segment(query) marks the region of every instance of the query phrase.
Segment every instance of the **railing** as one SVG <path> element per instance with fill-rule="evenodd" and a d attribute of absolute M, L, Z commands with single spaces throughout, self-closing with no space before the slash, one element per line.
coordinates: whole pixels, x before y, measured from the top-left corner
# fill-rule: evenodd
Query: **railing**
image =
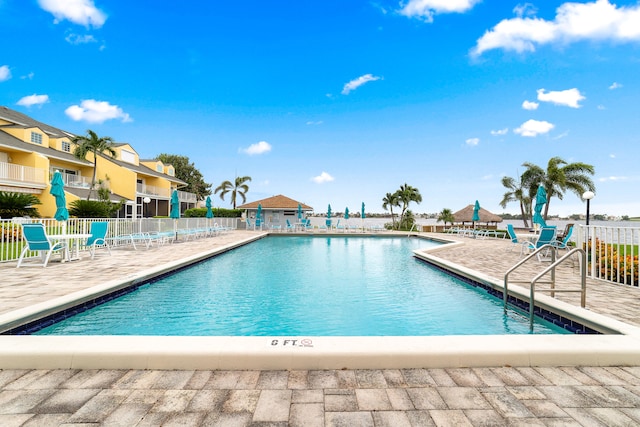
<path fill-rule="evenodd" d="M 80 175 L 64 173 L 62 175 L 63 181 L 65 186 L 80 188 L 90 188 L 91 184 L 91 179 Z M 102 184 L 107 186 L 108 189 L 108 181 L 106 181 Z"/>
<path fill-rule="evenodd" d="M 587 256 L 587 275 L 592 278 L 636 287 L 640 286 L 638 261 L 640 238 L 640 228 L 632 227 L 584 226 L 577 226 L 576 247 L 585 249 Z"/>
<path fill-rule="evenodd" d="M 511 281 L 511 283 L 528 283 L 530 291 L 529 300 L 529 319 L 530 331 L 533 332 L 535 305 L 535 300 L 536 284 L 546 284 L 550 287 L 542 289 L 537 289 L 538 292 L 549 292 L 550 296 L 554 297 L 556 292 L 581 292 L 581 307 L 585 308 L 586 302 L 586 252 L 582 249 L 573 249 L 561 258 L 556 260 L 557 248 L 549 244 L 545 244 L 528 255 L 513 266 L 504 274 L 503 299 L 504 311 L 507 311 L 509 292 L 508 294 L 509 275 L 534 258 L 538 258 L 540 254 L 550 252 L 550 258 L 551 264 L 539 273 L 532 280 L 525 280 Z M 558 266 L 576 254 L 580 255 L 581 285 L 579 289 L 557 289 L 555 271 Z M 550 273 L 550 280 L 546 281 L 541 281 L 541 279 Z"/>
<path fill-rule="evenodd" d="M 0 162 L 0 180 L 9 180 L 21 182 L 25 182 L 39 184 L 46 184 L 47 182 L 45 171 L 44 169 L 36 168 L 3 162 Z"/>
<path fill-rule="evenodd" d="M 182 218 L 175 220 L 169 218 L 85 219 L 71 218 L 65 222 L 60 222 L 53 219 L 41 219 L 15 218 L 11 220 L 0 219 L 0 262 L 17 260 L 24 246 L 21 225 L 23 223 L 40 222 L 44 224 L 48 234 L 89 233 L 91 221 L 109 221 L 107 238 L 138 233 L 159 233 L 172 231 L 189 230 L 210 227 L 215 224 L 234 230 L 238 228 L 239 218 L 226 218 L 218 217 L 213 219 L 201 218 Z"/>
<path fill-rule="evenodd" d="M 178 190 L 178 195 L 179 201 L 189 203 L 195 203 L 197 202 L 197 198 L 196 194 L 188 192 Z"/>
<path fill-rule="evenodd" d="M 159 187 L 138 183 L 136 189 L 138 194 L 153 196 L 157 196 L 165 198 L 169 198 L 171 194 L 171 190 L 166 188 Z"/>

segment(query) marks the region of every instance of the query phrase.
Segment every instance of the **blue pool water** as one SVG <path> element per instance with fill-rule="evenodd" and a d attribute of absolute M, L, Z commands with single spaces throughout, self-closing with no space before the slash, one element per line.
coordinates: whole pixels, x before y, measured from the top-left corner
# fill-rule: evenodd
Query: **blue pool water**
<path fill-rule="evenodd" d="M 404 336 L 494 334 L 529 334 L 528 317 L 513 311 L 504 314 L 501 300 L 438 270 L 412 256 L 412 250 L 433 246 L 439 243 L 416 238 L 396 237 L 344 237 L 275 236 L 264 238 L 141 287 L 130 293 L 41 330 L 37 334 L 58 335 L 149 335 L 228 336 Z M 535 326 L 534 333 L 567 333 L 562 329 L 540 320 Z"/>

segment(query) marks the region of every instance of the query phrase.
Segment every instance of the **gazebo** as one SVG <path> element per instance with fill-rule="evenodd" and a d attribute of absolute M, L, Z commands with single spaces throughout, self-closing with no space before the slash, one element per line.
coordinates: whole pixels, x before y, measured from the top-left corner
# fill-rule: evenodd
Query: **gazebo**
<path fill-rule="evenodd" d="M 284 228 L 287 218 L 292 224 L 298 221 L 297 217 L 298 211 L 299 204 L 304 216 L 308 213 L 313 212 L 313 208 L 303 203 L 282 195 L 277 195 L 271 197 L 247 203 L 237 207 L 237 209 L 245 210 L 246 214 L 246 218 L 255 219 L 259 205 L 261 205 L 262 212 L 266 227 L 279 226 Z"/>
<path fill-rule="evenodd" d="M 465 223 L 474 223 L 473 219 L 474 209 L 474 205 L 470 204 L 464 208 L 454 213 L 453 216 L 456 223 L 460 223 L 464 226 Z M 504 221 L 500 216 L 496 215 L 481 207 L 478 213 L 480 219 L 475 223 L 483 223 L 488 226 L 491 224 L 497 227 L 497 223 Z"/>

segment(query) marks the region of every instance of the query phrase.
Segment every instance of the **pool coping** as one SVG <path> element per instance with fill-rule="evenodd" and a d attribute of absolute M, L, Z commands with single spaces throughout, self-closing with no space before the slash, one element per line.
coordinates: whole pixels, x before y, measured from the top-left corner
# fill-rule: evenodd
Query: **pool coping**
<path fill-rule="evenodd" d="M 393 337 L 177 337 L 153 336 L 0 336 L 0 369 L 289 369 L 377 369 L 512 366 L 608 366 L 635 365 L 640 358 L 640 328 L 562 302 L 545 295 L 535 297 L 539 303 L 603 328 L 611 334 L 603 335 L 548 335 Z M 270 233 L 261 233 L 225 246 L 153 268 L 39 304 L 0 315 L 0 330 L 8 330 L 27 319 L 34 319 L 111 292 L 147 281 L 151 278 L 186 266 L 264 237 Z M 453 272 L 497 288 L 503 286 L 493 278 L 435 256 L 440 247 L 413 252 L 416 256 Z M 528 291 L 512 284 L 508 292 L 528 298 Z M 446 247 L 464 244 L 443 239 L 433 239 L 446 242 Z"/>

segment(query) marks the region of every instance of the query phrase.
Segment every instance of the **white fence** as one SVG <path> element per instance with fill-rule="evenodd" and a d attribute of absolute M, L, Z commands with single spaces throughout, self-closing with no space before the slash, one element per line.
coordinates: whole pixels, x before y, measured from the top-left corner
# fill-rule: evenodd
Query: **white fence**
<path fill-rule="evenodd" d="M 640 243 L 640 228 L 630 227 L 586 226 L 578 225 L 575 230 L 577 247 L 586 249 L 588 258 L 587 273 L 589 277 L 615 283 L 639 287 L 638 257 L 638 247 Z"/>
<path fill-rule="evenodd" d="M 40 222 L 44 224 L 48 234 L 59 234 L 76 233 L 80 234 L 89 233 L 90 223 L 96 221 L 109 221 L 107 238 L 140 233 L 159 233 L 177 231 L 179 236 L 181 230 L 190 230 L 211 227 L 215 224 L 232 229 L 237 229 L 240 218 L 227 218 L 217 217 L 213 219 L 201 218 L 182 218 L 175 220 L 168 218 L 109 219 L 83 219 L 71 218 L 65 222 L 60 222 L 53 219 L 29 219 L 15 218 L 11 220 L 0 220 L 0 262 L 17 260 L 24 245 L 21 234 L 21 223 Z"/>

